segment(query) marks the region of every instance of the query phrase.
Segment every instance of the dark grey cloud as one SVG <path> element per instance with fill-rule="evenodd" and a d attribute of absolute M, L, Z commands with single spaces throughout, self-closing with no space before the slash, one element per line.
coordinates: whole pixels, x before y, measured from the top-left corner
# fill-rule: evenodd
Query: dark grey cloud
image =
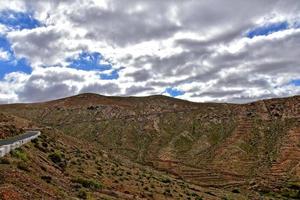
<path fill-rule="evenodd" d="M 158 12 L 159 6 L 148 5 L 147 1 L 142 3 L 148 10 L 148 12 L 138 12 L 128 13 L 124 7 L 120 8 L 117 4 L 112 6 L 112 8 L 107 10 L 96 6 L 95 4 L 88 7 L 80 7 L 69 14 L 69 19 L 73 22 L 75 26 L 84 27 L 88 32 L 86 37 L 93 40 L 105 40 L 110 43 L 122 46 L 130 44 L 134 44 L 143 41 L 148 41 L 148 40 L 165 38 L 171 36 L 181 28 L 170 20 L 168 16 L 167 7 Z M 130 1 L 125 5 L 132 5 L 131 9 L 135 7 Z M 153 14 L 149 11 L 155 12 Z"/>
<path fill-rule="evenodd" d="M 85 81 L 85 77 L 84 76 L 77 73 L 77 74 L 72 73 L 68 71 L 61 71 L 63 70 L 57 71 L 56 68 L 49 68 L 52 70 L 46 70 L 46 73 L 40 74 L 35 74 L 30 77 L 29 80 L 31 82 L 42 80 L 50 83 L 54 83 L 61 82 L 69 80 L 79 82 L 83 82 Z"/>
<path fill-rule="evenodd" d="M 238 87 L 242 87 L 246 89 L 250 87 L 265 88 L 269 88 L 270 86 L 269 82 L 266 80 L 262 78 L 256 77 L 252 75 L 249 76 L 245 71 L 245 73 L 241 72 L 242 73 L 233 73 L 227 76 L 222 79 L 219 79 L 216 84 L 218 86 L 226 87 L 231 88 Z"/>
<path fill-rule="evenodd" d="M 127 90 L 125 91 L 126 95 L 130 96 L 133 95 L 138 95 L 143 92 L 150 92 L 154 90 L 154 88 L 150 87 L 137 86 L 133 86 L 125 89 Z"/>
<path fill-rule="evenodd" d="M 196 64 L 189 64 L 190 61 L 197 61 L 197 59 L 201 59 L 201 55 L 202 56 L 207 53 L 206 51 L 196 52 L 192 52 L 187 51 L 183 52 L 166 57 L 162 58 L 158 56 L 144 56 L 136 58 L 135 62 L 137 66 L 142 66 L 146 64 L 150 64 L 151 66 L 151 71 L 152 75 L 156 76 L 165 77 L 172 76 L 189 74 L 195 70 L 200 70 L 201 72 L 201 65 L 199 68 L 199 65 L 195 63 Z"/>
<path fill-rule="evenodd" d="M 76 71 L 58 67 L 51 67 L 53 68 L 40 69 L 32 74 L 27 76 L 29 76 L 27 80 L 24 84 L 18 91 L 18 97 L 21 101 L 28 102 L 35 102 L 55 99 L 73 95 L 78 91 L 78 83 L 84 82 L 87 77 L 78 73 L 73 73 Z M 71 81 L 77 84 L 73 85 L 68 84 L 66 81 Z"/>
<path fill-rule="evenodd" d="M 18 95 L 19 99 L 23 102 L 37 102 L 49 100 L 52 100 L 64 97 L 74 95 L 76 92 L 76 87 L 72 86 L 68 86 L 67 84 L 63 83 L 58 83 L 54 84 L 44 85 L 37 84 L 33 82 L 27 82 L 24 86 L 23 90 L 18 93 Z"/>
<path fill-rule="evenodd" d="M 92 93 L 107 94 L 111 95 L 118 94 L 120 93 L 120 89 L 118 85 L 113 83 L 102 84 L 98 83 L 94 83 L 83 87 L 80 91 L 79 93 Z"/>
<path fill-rule="evenodd" d="M 134 81 L 139 82 L 148 81 L 146 80 L 150 79 L 152 74 L 151 75 L 151 71 L 143 69 L 141 70 L 139 70 L 135 72 L 126 74 L 126 76 L 131 77 L 133 77 Z"/>
<path fill-rule="evenodd" d="M 220 102 L 225 102 L 238 103 L 238 104 L 251 102 L 256 101 L 262 99 L 268 99 L 282 97 L 286 97 L 289 95 L 278 95 L 271 93 L 267 93 L 269 94 L 263 94 L 258 96 L 252 95 L 247 95 L 241 94 L 233 96 L 229 96 L 228 98 L 224 99 L 217 100 Z"/>
<path fill-rule="evenodd" d="M 206 96 L 214 98 L 218 98 L 240 94 L 245 91 L 243 90 L 231 90 L 227 91 L 223 90 L 214 90 L 207 92 L 203 92 L 199 94 L 194 94 L 191 96 L 196 97 L 204 97 Z"/>
<path fill-rule="evenodd" d="M 16 54 L 20 57 L 24 57 L 28 59 L 32 64 L 38 63 L 41 65 L 53 65 L 57 64 L 61 62 L 59 54 L 65 51 L 68 51 L 68 47 L 65 46 L 60 40 L 68 37 L 68 33 L 61 30 L 56 30 L 53 26 L 53 28 L 49 27 L 47 28 L 42 27 L 25 33 L 19 32 L 21 33 L 11 33 L 7 35 L 12 44 L 13 49 Z"/>

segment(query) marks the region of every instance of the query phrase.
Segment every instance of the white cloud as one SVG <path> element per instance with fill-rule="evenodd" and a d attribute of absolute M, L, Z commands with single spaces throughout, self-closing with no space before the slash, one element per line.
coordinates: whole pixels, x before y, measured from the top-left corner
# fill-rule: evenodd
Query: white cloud
<path fill-rule="evenodd" d="M 33 72 L 15 86 L 11 85 L 5 79 L 0 83 L 5 87 L 13 87 L 12 92 L 1 93 L 9 101 L 37 101 L 51 99 L 88 91 L 111 95 L 133 95 L 162 94 L 167 87 L 173 87 L 186 92 L 180 98 L 196 101 L 218 101 L 245 102 L 263 98 L 275 97 L 299 94 L 299 87 L 287 84 L 292 80 L 300 78 L 300 45 L 300 30 L 294 25 L 300 21 L 300 2 L 296 0 L 268 0 L 264 1 L 256 0 L 250 1 L 230 0 L 226 2 L 222 0 L 204 1 L 185 0 L 145 1 L 90 0 L 86 1 L 66 0 L 58 2 L 48 1 L 37 2 L 31 0 L 18 2 L 8 6 L 1 5 L 0 9 L 11 9 L 21 11 L 27 10 L 34 11 L 34 17 L 41 21 L 45 26 L 29 30 L 18 31 L 14 30 L 7 33 L 7 37 L 12 44 L 12 48 L 18 58 L 26 57 L 33 68 Z M 66 58 L 75 57 L 81 51 L 99 52 L 106 58 L 102 62 L 111 64 L 115 70 L 121 68 L 118 80 L 101 80 L 97 72 L 72 69 L 66 67 Z M 264 24 L 286 21 L 293 25 L 287 30 L 278 31 L 267 36 L 260 36 L 250 39 L 245 37 L 245 33 L 249 30 Z M 0 32 L 7 32 L 4 27 L 0 28 Z"/>
<path fill-rule="evenodd" d="M 4 50 L 0 48 L 0 60 L 6 61 L 9 60 L 10 56 L 9 52 L 5 51 Z"/>

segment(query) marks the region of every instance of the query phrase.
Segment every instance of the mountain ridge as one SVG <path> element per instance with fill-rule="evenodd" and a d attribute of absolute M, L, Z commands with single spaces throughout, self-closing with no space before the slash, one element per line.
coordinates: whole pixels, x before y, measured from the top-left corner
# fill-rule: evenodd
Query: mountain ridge
<path fill-rule="evenodd" d="M 22 105 L 35 104 L 39 104 L 55 102 L 62 101 L 74 98 L 78 98 L 85 97 L 89 98 L 94 97 L 106 99 L 117 100 L 136 100 L 155 99 L 155 98 L 162 99 L 167 99 L 176 101 L 180 101 L 187 102 L 193 104 L 220 104 L 241 105 L 245 105 L 255 103 L 262 101 L 283 100 L 291 99 L 300 97 L 300 95 L 296 95 L 284 97 L 277 97 L 265 99 L 261 99 L 248 102 L 244 103 L 240 103 L 222 102 L 215 102 L 211 101 L 203 102 L 196 102 L 178 98 L 165 95 L 160 95 L 140 96 L 109 96 L 103 95 L 96 93 L 82 93 L 74 95 L 56 99 L 37 102 L 25 103 L 16 103 L 0 104 L 0 106 L 3 105 Z"/>

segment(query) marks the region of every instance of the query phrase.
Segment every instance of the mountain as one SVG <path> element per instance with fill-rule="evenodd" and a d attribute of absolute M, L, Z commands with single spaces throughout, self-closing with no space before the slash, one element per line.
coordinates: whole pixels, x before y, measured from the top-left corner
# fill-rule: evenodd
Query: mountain
<path fill-rule="evenodd" d="M 104 158 L 110 163 L 121 163 L 125 162 L 128 169 L 148 170 L 161 176 L 168 176 L 173 184 L 182 183 L 200 188 L 195 197 L 189 196 L 180 198 L 184 190 L 166 188 L 173 196 L 152 190 L 150 186 L 146 188 L 138 187 L 143 194 L 121 189 L 126 181 L 122 180 L 122 184 L 108 184 L 105 180 L 109 174 L 103 175 L 101 179 L 96 176 L 97 172 L 85 176 L 103 181 L 106 189 L 117 191 L 123 194 L 132 193 L 141 198 L 152 199 L 174 198 L 185 199 L 190 198 L 217 199 L 226 198 L 241 199 L 256 199 L 260 197 L 267 199 L 283 199 L 300 198 L 299 188 L 300 184 L 300 96 L 285 98 L 264 100 L 246 104 L 208 103 L 195 103 L 164 96 L 136 97 L 110 97 L 93 94 L 81 94 L 79 95 L 42 103 L 0 105 L 0 111 L 23 118 L 44 128 L 43 135 L 39 142 L 50 148 L 42 152 L 32 144 L 25 150 L 34 155 L 43 162 L 49 162 L 49 152 L 64 152 L 65 169 L 68 175 L 75 173 L 72 168 L 73 164 L 77 170 L 82 160 L 73 162 L 72 158 L 76 156 L 71 150 L 88 151 L 89 147 L 96 153 L 88 159 L 87 163 Z M 163 195 L 156 197 L 147 196 L 147 192 Z M 68 191 L 69 183 L 61 181 L 67 186 L 61 192 Z M 123 175 L 132 182 L 134 176 Z M 164 184 L 159 184 L 160 191 L 164 188 Z M 65 175 L 58 179 L 69 179 Z M 39 162 L 30 167 L 40 166 Z M 117 172 L 110 177 L 119 176 Z M 71 192 L 65 195 L 77 195 Z M 229 195 L 240 195 L 238 198 Z M 91 192 L 93 196 L 98 192 Z"/>

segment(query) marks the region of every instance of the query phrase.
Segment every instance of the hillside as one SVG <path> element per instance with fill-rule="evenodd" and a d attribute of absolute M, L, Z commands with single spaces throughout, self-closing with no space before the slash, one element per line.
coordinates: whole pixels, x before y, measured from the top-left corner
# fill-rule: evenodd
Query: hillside
<path fill-rule="evenodd" d="M 44 128 L 42 136 L 25 145 L 21 148 L 14 151 L 10 154 L 0 159 L 0 200 L 46 199 L 175 199 L 212 199 L 231 198 L 248 199 L 247 195 L 255 198 L 259 195 L 248 192 L 245 194 L 239 194 L 215 188 L 204 188 L 197 185 L 186 182 L 173 175 L 161 172 L 132 162 L 122 157 L 108 153 L 98 148 L 93 143 L 71 137 L 64 134 L 58 130 L 50 128 Z"/>
<path fill-rule="evenodd" d="M 34 126 L 34 124 L 25 119 L 11 115 L 10 115 L 6 113 L 1 113 L 0 111 L 0 139 L 3 139 L 8 137 L 12 137 L 17 135 L 23 133 L 24 129 L 25 128 L 29 128 Z"/>
<path fill-rule="evenodd" d="M 97 151 L 103 151 L 112 156 L 129 159 L 129 162 L 149 169 L 167 172 L 184 181 L 206 188 L 212 188 L 216 190 L 241 192 L 245 196 L 261 194 L 266 197 L 270 196 L 274 198 L 299 198 L 300 166 L 300 95 L 288 98 L 267 100 L 241 105 L 234 104 L 200 103 L 194 103 L 163 96 L 137 97 L 109 97 L 92 94 L 82 94 L 76 96 L 43 103 L 1 105 L 0 110 L 32 121 L 44 127 L 58 130 L 60 137 L 71 137 L 75 141 L 82 141 L 82 143 L 92 143 Z M 76 147 L 75 143 L 70 146 Z"/>

